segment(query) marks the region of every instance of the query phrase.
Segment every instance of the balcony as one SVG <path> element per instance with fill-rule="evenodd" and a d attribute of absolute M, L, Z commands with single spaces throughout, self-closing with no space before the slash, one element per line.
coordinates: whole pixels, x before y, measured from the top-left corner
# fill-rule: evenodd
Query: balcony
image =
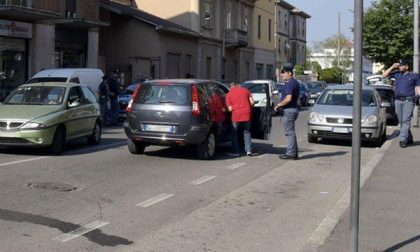
<path fill-rule="evenodd" d="M 229 29 L 225 31 L 225 37 L 226 47 L 244 47 L 248 45 L 249 43 L 249 39 L 248 32 L 246 31 L 241 30 L 237 29 Z"/>
<path fill-rule="evenodd" d="M 19 20 L 33 22 L 39 21 L 41 20 L 52 19 L 60 16 L 60 1 L 40 0 L 0 0 L 0 16 L 5 19 Z"/>
<path fill-rule="evenodd" d="M 101 7 L 104 5 L 109 4 L 109 0 L 76 0 L 75 5 L 75 9 L 69 10 L 63 10 L 64 18 L 56 19 L 55 22 L 58 25 L 70 28 L 90 28 L 104 26 L 109 26 L 109 15 L 108 11 Z"/>

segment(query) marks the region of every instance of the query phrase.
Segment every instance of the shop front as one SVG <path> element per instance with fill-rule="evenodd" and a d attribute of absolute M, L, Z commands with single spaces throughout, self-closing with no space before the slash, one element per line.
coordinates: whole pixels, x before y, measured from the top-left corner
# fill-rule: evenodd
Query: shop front
<path fill-rule="evenodd" d="M 22 84 L 27 80 L 28 64 L 28 39 L 32 39 L 32 24 L 12 21 L 4 20 L 0 20 L 0 101 L 4 99 L 12 90 Z"/>

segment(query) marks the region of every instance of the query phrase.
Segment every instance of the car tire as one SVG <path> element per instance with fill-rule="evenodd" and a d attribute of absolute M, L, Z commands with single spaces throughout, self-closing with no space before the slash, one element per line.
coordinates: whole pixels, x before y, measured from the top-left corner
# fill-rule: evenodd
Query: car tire
<path fill-rule="evenodd" d="M 143 144 L 139 143 L 135 143 L 133 140 L 129 139 L 128 140 L 128 149 L 130 153 L 135 154 L 144 154 L 145 148 L 146 146 Z"/>
<path fill-rule="evenodd" d="M 311 143 L 317 143 L 317 137 L 312 135 L 308 134 L 307 139 L 308 137 L 308 142 Z"/>
<path fill-rule="evenodd" d="M 198 145 L 197 152 L 199 158 L 204 160 L 208 160 L 213 158 L 214 154 L 215 154 L 216 140 L 213 132 L 210 132 L 208 136 L 206 138 L 202 143 Z"/>
<path fill-rule="evenodd" d="M 381 147 L 386 140 L 386 125 L 382 126 L 384 127 L 383 131 L 379 137 L 375 140 L 375 146 L 377 147 Z"/>
<path fill-rule="evenodd" d="M 54 135 L 53 141 L 50 147 L 50 150 L 51 154 L 55 155 L 59 155 L 63 152 L 65 141 L 65 137 L 66 133 L 64 127 L 60 126 L 56 129 L 56 131 Z"/>
<path fill-rule="evenodd" d="M 101 137 L 101 125 L 100 121 L 97 121 L 93 129 L 92 135 L 88 137 L 88 140 L 89 144 L 96 145 L 100 143 Z"/>

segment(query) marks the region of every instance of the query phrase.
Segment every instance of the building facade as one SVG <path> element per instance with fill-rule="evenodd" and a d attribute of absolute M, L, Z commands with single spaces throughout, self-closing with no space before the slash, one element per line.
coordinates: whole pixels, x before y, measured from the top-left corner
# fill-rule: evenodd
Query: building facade
<path fill-rule="evenodd" d="M 255 75 L 255 79 L 275 79 L 276 48 L 275 47 L 276 43 L 275 28 L 276 15 L 275 10 L 275 0 L 260 0 L 255 3 L 255 8 L 253 14 L 254 17 L 252 43 L 254 47 Z"/>
<path fill-rule="evenodd" d="M 108 1 L 104 0 L 44 0 L 40 1 L 22 0 L 11 0 L 9 1 L 0 1 L 0 66 L 1 80 L 0 93 L 1 99 L 13 89 L 23 83 L 31 76 L 43 68 L 64 67 L 98 67 L 98 46 L 99 38 L 98 27 L 107 25 L 107 11 L 101 9 L 101 4 L 106 5 Z"/>

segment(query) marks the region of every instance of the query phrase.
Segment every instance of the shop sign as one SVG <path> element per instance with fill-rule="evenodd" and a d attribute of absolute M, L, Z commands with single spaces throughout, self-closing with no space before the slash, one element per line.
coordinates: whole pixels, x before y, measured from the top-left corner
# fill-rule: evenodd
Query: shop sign
<path fill-rule="evenodd" d="M 15 37 L 26 38 L 32 38 L 32 24 L 20 22 L 5 20 L 0 20 L 0 35 L 3 36 Z"/>

